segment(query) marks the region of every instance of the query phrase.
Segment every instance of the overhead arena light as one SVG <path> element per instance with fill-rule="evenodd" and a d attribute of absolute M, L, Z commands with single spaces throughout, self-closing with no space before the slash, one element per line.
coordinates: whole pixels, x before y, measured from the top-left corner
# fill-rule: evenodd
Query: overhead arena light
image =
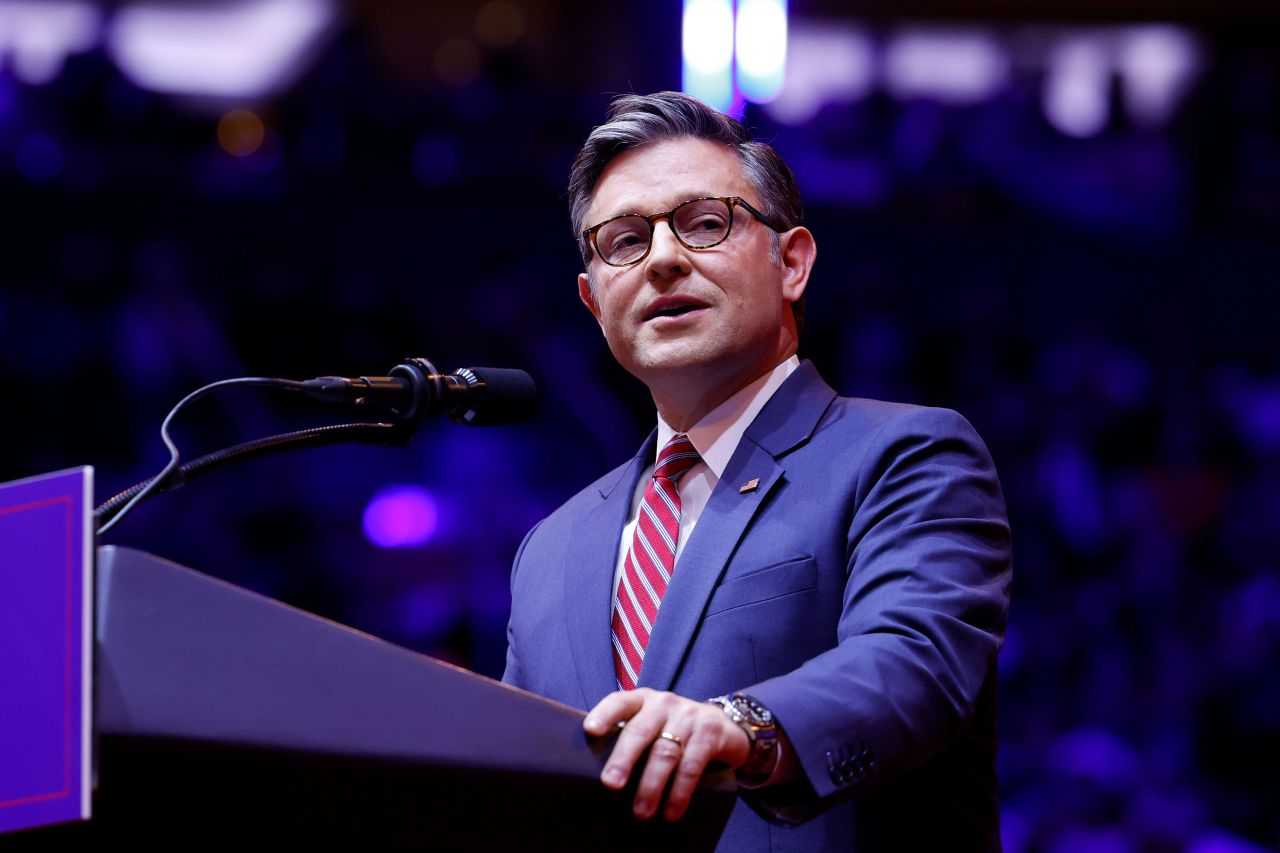
<path fill-rule="evenodd" d="M 138 3 L 119 9 L 108 36 L 108 49 L 122 72 L 139 87 L 169 94 L 237 100 L 249 100 L 274 94 L 293 82 L 302 73 L 320 41 L 337 21 L 333 0 L 240 0 L 221 4 L 192 6 L 184 3 Z"/>
<path fill-rule="evenodd" d="M 738 88 L 746 100 L 756 103 L 766 103 L 773 100 L 782 88 L 786 66 L 787 44 L 787 5 L 785 0 L 739 0 L 736 19 L 735 58 Z"/>
<path fill-rule="evenodd" d="M 728 111 L 733 107 L 734 93 L 732 67 L 734 47 L 734 14 L 731 0 L 686 0 L 684 7 L 682 39 L 683 71 L 683 90 L 718 110 Z"/>
<path fill-rule="evenodd" d="M 24 83 L 38 85 L 49 83 L 59 75 L 68 56 L 90 50 L 100 41 L 103 16 L 97 7 L 81 0 L 0 0 L 0 64 L 6 58 L 16 78 Z"/>

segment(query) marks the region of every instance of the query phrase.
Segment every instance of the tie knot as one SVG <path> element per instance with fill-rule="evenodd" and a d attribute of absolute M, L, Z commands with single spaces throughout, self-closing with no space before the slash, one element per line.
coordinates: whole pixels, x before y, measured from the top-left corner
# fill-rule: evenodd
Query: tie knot
<path fill-rule="evenodd" d="M 700 456 L 686 434 L 676 434 L 661 450 L 653 476 L 668 478 L 673 480 L 677 479 L 686 471 L 700 460 Z"/>

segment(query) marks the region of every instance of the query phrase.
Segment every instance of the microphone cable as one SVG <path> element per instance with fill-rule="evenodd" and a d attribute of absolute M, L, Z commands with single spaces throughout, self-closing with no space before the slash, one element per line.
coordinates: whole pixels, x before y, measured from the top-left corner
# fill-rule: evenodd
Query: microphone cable
<path fill-rule="evenodd" d="M 154 493 L 165 490 L 160 488 L 179 466 L 180 451 L 168 432 L 175 417 L 186 405 L 219 389 L 236 385 L 249 385 L 273 387 L 304 393 L 303 383 L 299 381 L 264 377 L 243 377 L 218 381 L 204 386 L 190 393 L 176 404 L 163 420 L 160 430 L 160 435 L 170 454 L 169 460 L 159 473 L 148 481 L 105 523 L 96 530 L 99 535 L 106 533 L 128 514 L 143 500 Z M 105 504 L 95 509 L 95 515 L 103 515 L 110 508 Z"/>
<path fill-rule="evenodd" d="M 298 446 L 315 446 L 351 440 L 359 443 L 406 446 L 415 426 L 427 415 L 446 415 L 460 423 L 476 426 L 516 423 L 529 418 L 536 408 L 537 390 L 531 377 L 522 370 L 498 368 L 462 368 L 450 374 L 442 374 L 425 358 L 411 358 L 392 369 L 390 376 L 349 378 L 329 376 L 303 381 L 263 377 L 232 378 L 207 384 L 182 398 L 163 419 L 159 433 L 171 457 L 157 475 L 129 488 L 95 508 L 95 517 L 102 523 L 97 532 L 104 535 L 146 498 L 183 485 L 190 476 L 210 470 L 234 460 Z M 264 386 L 300 393 L 325 402 L 385 409 L 394 417 L 394 423 L 352 423 L 313 428 L 246 442 L 199 458 L 186 465 L 180 465 L 180 451 L 168 432 L 176 416 L 185 406 L 217 390 L 236 385 Z"/>

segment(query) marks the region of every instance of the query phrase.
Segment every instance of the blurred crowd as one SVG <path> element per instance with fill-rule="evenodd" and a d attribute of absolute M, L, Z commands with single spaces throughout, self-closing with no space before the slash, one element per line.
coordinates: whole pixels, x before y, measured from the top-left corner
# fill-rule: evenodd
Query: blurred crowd
<path fill-rule="evenodd" d="M 1003 480 L 1015 537 L 1015 595 L 1001 667 L 1001 775 L 1006 850 L 1243 853 L 1280 847 L 1280 684 L 1280 350 L 1274 344 L 1280 240 L 1280 57 L 1263 35 L 1227 29 L 1203 34 L 1214 56 L 1190 98 L 1168 127 L 1138 130 L 1118 117 L 1094 139 L 1066 139 L 1042 118 L 1026 88 L 964 109 L 876 96 L 823 110 L 802 127 L 783 127 L 752 106 L 745 118 L 794 165 L 820 249 L 801 349 L 842 393 L 957 408 L 989 443 Z M 288 95 L 243 107 L 260 125 L 261 140 L 245 154 L 217 112 L 139 91 L 95 51 L 72 58 L 56 81 L 33 87 L 0 70 L 0 187 L 8 212 L 0 263 L 0 383 L 5 389 L 0 481 L 84 463 L 96 465 L 99 500 L 157 471 L 166 457 L 155 431 L 170 406 L 198 385 L 233 376 L 381 375 L 406 356 L 428 356 L 447 370 L 472 364 L 523 367 L 539 382 L 543 411 L 527 426 L 483 429 L 429 422 L 408 449 L 330 448 L 259 460 L 211 475 L 141 507 L 108 541 L 146 549 L 496 678 L 503 666 L 509 561 L 531 525 L 640 444 L 654 417 L 642 387 L 614 365 L 574 288 L 579 265 L 562 189 L 577 145 L 602 114 L 609 90 L 678 87 L 670 72 L 652 68 L 633 79 L 547 83 L 518 45 L 488 51 L 475 75 L 428 85 L 396 77 L 378 58 L 373 23 L 358 21 L 333 41 Z M 186 458 L 273 432 L 361 417 L 260 390 L 234 390 L 195 405 L 174 429 Z M 378 548 L 365 537 L 361 517 L 373 496 L 395 484 L 424 488 L 439 511 L 434 534 L 414 548 Z"/>

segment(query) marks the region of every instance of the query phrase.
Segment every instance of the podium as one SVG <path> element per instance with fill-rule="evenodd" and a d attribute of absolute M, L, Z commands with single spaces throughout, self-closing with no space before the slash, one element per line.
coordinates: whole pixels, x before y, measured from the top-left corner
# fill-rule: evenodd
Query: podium
<path fill-rule="evenodd" d="M 508 846 L 539 850 L 711 850 L 737 800 L 733 778 L 728 771 L 706 777 L 685 818 L 676 823 L 636 820 L 629 814 L 634 791 L 609 792 L 597 781 L 610 744 L 589 741 L 581 729 L 582 712 L 399 647 L 144 552 L 106 546 L 97 550 L 95 679 L 96 781 L 92 821 L 6 835 L 5 849 L 92 849 L 114 840 L 176 849 L 257 840 L 359 845 L 359 849 L 486 850 Z"/>

